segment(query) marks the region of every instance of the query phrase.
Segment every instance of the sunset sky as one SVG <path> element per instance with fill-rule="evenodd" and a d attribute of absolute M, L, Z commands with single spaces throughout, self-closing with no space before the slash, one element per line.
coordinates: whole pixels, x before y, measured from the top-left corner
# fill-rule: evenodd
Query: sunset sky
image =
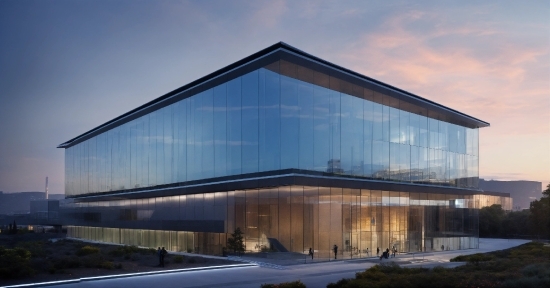
<path fill-rule="evenodd" d="M 544 186 L 550 181 L 550 1 L 191 1 L 21 1 L 1 0 L 0 5 L 0 192 L 43 191 L 45 178 L 49 175 L 50 193 L 64 193 L 64 149 L 56 149 L 57 145 L 168 92 L 277 42 L 282 41 L 321 58 L 491 123 L 491 127 L 480 129 L 480 177 L 485 179 L 542 181 Z"/>

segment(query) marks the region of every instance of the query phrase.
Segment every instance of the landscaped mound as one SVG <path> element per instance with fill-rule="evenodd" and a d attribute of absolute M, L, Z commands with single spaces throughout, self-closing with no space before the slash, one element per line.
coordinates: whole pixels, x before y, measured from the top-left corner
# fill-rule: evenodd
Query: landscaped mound
<path fill-rule="evenodd" d="M 438 267 L 433 269 L 421 268 L 402 268 L 395 264 L 383 265 L 378 265 L 356 274 L 356 279 L 343 279 L 335 283 L 328 284 L 326 288 L 376 287 L 550 287 L 550 245 L 541 243 L 528 243 L 514 248 L 483 254 L 476 254 L 465 256 L 458 256 L 450 261 L 468 262 L 465 265 L 449 269 Z"/>

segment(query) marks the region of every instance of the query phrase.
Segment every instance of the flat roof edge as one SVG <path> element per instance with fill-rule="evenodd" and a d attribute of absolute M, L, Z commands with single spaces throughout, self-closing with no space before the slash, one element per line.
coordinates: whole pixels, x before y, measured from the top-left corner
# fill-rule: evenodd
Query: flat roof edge
<path fill-rule="evenodd" d="M 283 42 L 279 42 L 270 46 L 215 71 L 169 92 L 125 113 L 87 131 L 73 138 L 58 145 L 56 148 L 68 148 L 79 143 L 73 143 L 78 140 L 103 128 L 134 114 L 183 92 L 207 82 L 230 71 L 243 66 L 271 53 L 280 50 L 289 53 L 295 53 L 311 61 L 317 62 L 339 71 L 372 83 L 382 86 L 387 89 L 393 90 L 412 98 L 417 101 L 422 101 L 439 108 L 446 110 L 451 113 L 457 114 L 458 116 L 467 118 L 478 124 L 479 128 L 491 126 L 489 123 L 432 101 L 407 91 L 385 83 L 322 59 L 301 50 Z"/>

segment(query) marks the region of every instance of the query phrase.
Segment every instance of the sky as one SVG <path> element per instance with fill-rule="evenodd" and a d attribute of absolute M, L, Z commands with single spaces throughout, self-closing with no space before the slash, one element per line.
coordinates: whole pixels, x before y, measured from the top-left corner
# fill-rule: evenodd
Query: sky
<path fill-rule="evenodd" d="M 49 193 L 64 193 L 64 151 L 56 146 L 164 94 L 273 44 L 282 41 L 323 59 L 416 94 L 490 123 L 490 127 L 480 129 L 480 177 L 485 179 L 542 181 L 544 188 L 550 181 L 550 1 L 151 1 L 130 0 L 124 1 L 1 0 L 0 5 L 0 192 L 44 191 L 45 177 L 49 177 Z"/>

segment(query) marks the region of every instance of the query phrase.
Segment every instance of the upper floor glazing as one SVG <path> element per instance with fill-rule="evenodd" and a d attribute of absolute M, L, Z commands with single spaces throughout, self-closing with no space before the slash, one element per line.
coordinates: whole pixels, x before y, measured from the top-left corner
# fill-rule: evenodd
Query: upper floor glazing
<path fill-rule="evenodd" d="M 188 98 L 181 100 L 109 130 L 66 149 L 66 192 L 68 196 L 115 191 L 224 176 L 293 168 L 403 182 L 431 184 L 467 188 L 477 188 L 478 170 L 478 130 L 442 121 L 351 95 L 275 72 L 271 69 L 260 68 Z"/>

